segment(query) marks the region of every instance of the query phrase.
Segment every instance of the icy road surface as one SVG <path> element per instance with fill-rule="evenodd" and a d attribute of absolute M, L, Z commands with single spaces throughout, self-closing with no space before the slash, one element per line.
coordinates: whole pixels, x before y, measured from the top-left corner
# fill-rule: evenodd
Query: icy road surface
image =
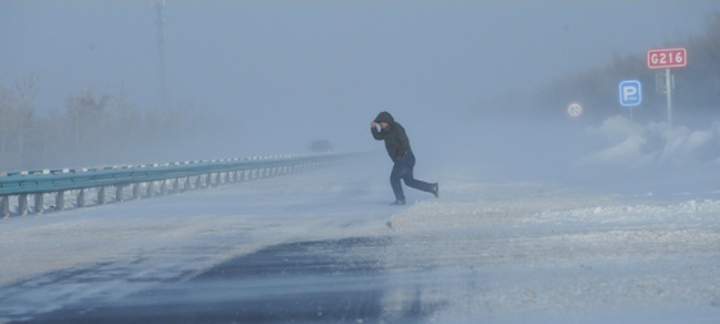
<path fill-rule="evenodd" d="M 387 179 L 390 163 L 379 156 L 370 160 L 311 172 L 138 201 L 0 220 L 0 323 L 23 321 L 31 323 L 83 322 L 190 323 L 268 321 L 382 322 L 585 323 L 717 323 L 720 319 L 720 197 L 715 194 L 672 196 L 668 198 L 598 194 L 541 183 L 495 182 L 458 173 L 430 172 L 416 167 L 417 178 L 441 181 L 440 200 L 418 191 L 407 190 L 409 205 L 401 207 L 388 206 L 392 195 Z"/>

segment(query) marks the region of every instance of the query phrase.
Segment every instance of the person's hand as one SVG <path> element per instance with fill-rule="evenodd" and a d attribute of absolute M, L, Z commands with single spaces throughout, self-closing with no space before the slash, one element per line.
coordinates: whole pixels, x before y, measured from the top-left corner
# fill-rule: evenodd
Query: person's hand
<path fill-rule="evenodd" d="M 374 121 L 372 121 L 371 124 L 371 128 L 376 128 L 377 123 Z"/>

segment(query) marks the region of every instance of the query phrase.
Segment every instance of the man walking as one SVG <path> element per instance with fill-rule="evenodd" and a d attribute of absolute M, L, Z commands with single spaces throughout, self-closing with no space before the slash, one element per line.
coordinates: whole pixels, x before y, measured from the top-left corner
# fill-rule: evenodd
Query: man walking
<path fill-rule="evenodd" d="M 416 161 L 411 149 L 409 141 L 404 128 L 400 124 L 396 122 L 391 114 L 387 112 L 381 112 L 371 123 L 371 130 L 373 137 L 377 140 L 384 140 L 387 151 L 394 164 L 390 177 L 390 182 L 396 199 L 393 205 L 404 205 L 406 201 L 400 181 L 402 179 L 408 187 L 431 193 L 437 198 L 439 195 L 439 188 L 437 183 L 433 184 L 418 180 L 413 178 L 413 169 Z M 377 128 L 378 124 L 382 127 L 379 131 Z"/>

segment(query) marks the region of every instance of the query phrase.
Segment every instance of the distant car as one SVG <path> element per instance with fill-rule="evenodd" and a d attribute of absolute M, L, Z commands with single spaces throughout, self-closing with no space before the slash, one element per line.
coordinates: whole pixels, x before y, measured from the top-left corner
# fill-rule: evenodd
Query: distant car
<path fill-rule="evenodd" d="M 329 152 L 333 151 L 333 148 L 329 141 L 325 140 L 317 140 L 315 141 L 314 141 L 310 144 L 309 149 L 314 153 L 320 153 Z"/>

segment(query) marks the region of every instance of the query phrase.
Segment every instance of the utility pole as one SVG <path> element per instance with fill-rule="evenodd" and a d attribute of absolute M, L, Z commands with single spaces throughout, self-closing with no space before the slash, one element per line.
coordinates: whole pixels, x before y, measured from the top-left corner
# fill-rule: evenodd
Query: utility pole
<path fill-rule="evenodd" d="M 166 83 L 165 55 L 164 48 L 166 38 L 165 37 L 164 29 L 165 21 L 163 17 L 163 10 L 165 6 L 165 0 L 156 1 L 154 5 L 157 13 L 157 18 L 156 22 L 157 28 L 158 33 L 157 38 L 159 53 L 159 68 L 160 90 L 160 100 L 161 108 L 166 109 L 166 94 L 167 90 Z"/>

